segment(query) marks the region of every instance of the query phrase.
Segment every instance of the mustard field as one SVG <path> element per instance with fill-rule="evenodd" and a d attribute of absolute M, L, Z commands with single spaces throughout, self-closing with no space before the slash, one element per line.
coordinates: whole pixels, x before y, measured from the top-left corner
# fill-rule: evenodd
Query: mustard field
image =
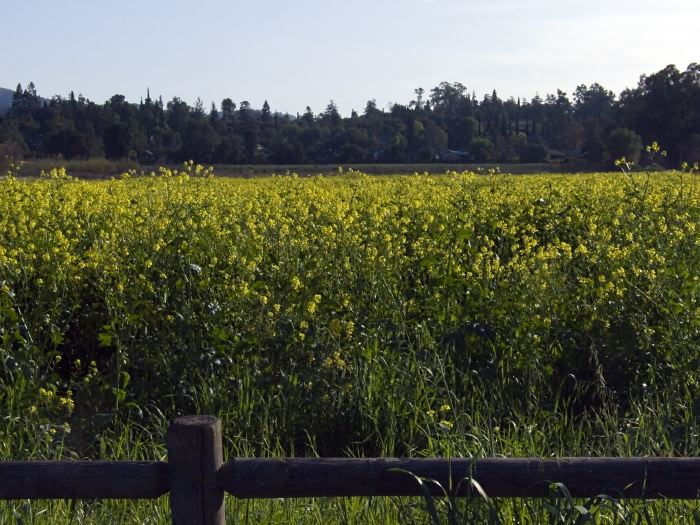
<path fill-rule="evenodd" d="M 113 457 L 161 458 L 164 424 L 177 413 L 213 413 L 222 417 L 230 455 L 458 456 L 697 455 L 700 360 L 700 177 L 683 172 L 556 175 L 448 174 L 372 177 L 355 172 L 329 177 L 280 176 L 253 180 L 214 178 L 210 170 L 189 163 L 184 168 L 97 182 L 78 181 L 58 169 L 32 181 L 8 175 L 0 180 L 0 410 L 7 415 L 0 429 L 0 458 Z M 537 512 L 514 503 L 502 512 L 539 524 Z M 348 515 L 375 519 L 359 503 Z M 382 507 L 380 523 L 401 516 Z"/>

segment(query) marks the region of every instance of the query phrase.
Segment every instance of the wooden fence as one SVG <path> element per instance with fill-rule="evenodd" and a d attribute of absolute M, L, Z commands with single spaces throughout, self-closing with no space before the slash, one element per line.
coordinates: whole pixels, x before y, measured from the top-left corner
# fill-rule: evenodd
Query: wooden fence
<path fill-rule="evenodd" d="M 573 497 L 589 497 L 604 493 L 617 498 L 651 498 L 700 499 L 700 458 L 562 458 L 558 459 L 506 458 L 472 459 L 315 459 L 234 459 L 224 463 L 220 420 L 211 416 L 189 416 L 174 420 L 170 425 L 167 436 L 168 462 L 136 462 L 124 461 L 0 462 L 0 499 L 153 499 L 169 493 L 173 524 L 189 525 L 225 523 L 224 492 L 240 498 L 342 497 L 353 496 L 420 496 L 422 492 L 415 479 L 405 472 L 436 480 L 444 487 L 461 487 L 457 495 L 470 496 L 471 483 L 459 483 L 466 478 L 476 480 L 490 497 L 548 497 L 552 482 L 563 482 Z"/>

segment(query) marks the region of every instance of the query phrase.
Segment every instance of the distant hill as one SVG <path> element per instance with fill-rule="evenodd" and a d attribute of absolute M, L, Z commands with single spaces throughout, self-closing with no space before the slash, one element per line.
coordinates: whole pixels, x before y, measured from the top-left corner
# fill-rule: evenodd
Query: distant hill
<path fill-rule="evenodd" d="M 11 108 L 12 104 L 13 97 L 14 91 L 9 89 L 4 88 L 0 88 L 0 115 L 4 114 Z"/>

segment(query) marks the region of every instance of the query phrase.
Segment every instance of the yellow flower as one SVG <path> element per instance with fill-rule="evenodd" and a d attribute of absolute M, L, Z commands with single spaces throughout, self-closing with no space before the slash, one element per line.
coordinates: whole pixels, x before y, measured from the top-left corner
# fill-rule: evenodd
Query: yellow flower
<path fill-rule="evenodd" d="M 70 397 L 59 397 L 59 404 L 64 407 L 70 412 L 74 411 L 75 405 L 74 400 Z"/>

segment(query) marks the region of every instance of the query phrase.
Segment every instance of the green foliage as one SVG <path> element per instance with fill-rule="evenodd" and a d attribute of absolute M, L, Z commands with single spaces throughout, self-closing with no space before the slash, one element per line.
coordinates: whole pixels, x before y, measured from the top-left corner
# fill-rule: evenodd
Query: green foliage
<path fill-rule="evenodd" d="M 607 159 L 611 163 L 617 159 L 624 158 L 633 163 L 638 163 L 642 152 L 642 142 L 641 137 L 631 130 L 624 128 L 615 128 L 610 134 L 606 143 Z"/>
<path fill-rule="evenodd" d="M 417 98 L 406 105 L 394 104 L 389 111 L 381 111 L 373 100 L 368 101 L 364 114 L 345 118 L 332 100 L 318 116 L 310 108 L 301 116 L 273 112 L 266 100 L 259 111 L 243 100 L 238 107 L 229 97 L 206 113 L 201 99 L 192 107 L 177 97 L 166 103 L 148 96 L 138 104 L 129 104 L 122 95 L 115 95 L 101 106 L 72 93 L 67 99 L 57 96 L 46 102 L 39 98 L 33 85 L 16 90 L 12 109 L 0 124 L 0 156 L 84 158 L 102 156 L 115 160 L 137 160 L 143 164 L 178 163 L 191 159 L 201 163 L 220 164 L 294 163 L 298 164 L 359 163 L 440 162 L 458 156 L 462 162 L 540 162 L 549 157 L 598 163 L 624 157 L 636 159 L 634 132 L 645 142 L 659 141 L 667 147 L 672 165 L 700 160 L 699 108 L 700 77 L 698 64 L 690 64 L 684 73 L 671 66 L 649 76 L 642 76 L 637 88 L 623 92 L 619 99 L 599 84 L 577 86 L 572 102 L 563 91 L 530 100 L 501 99 L 495 91 L 479 100 L 460 83 L 443 82 L 431 90 L 427 101 L 422 88 L 415 90 Z M 610 152 L 604 154 L 608 136 Z"/>
<path fill-rule="evenodd" d="M 116 123 L 105 129 L 102 139 L 104 144 L 105 156 L 108 159 L 122 159 L 128 157 L 129 147 L 129 138 L 128 131 L 124 125 L 120 123 Z"/>
<path fill-rule="evenodd" d="M 528 146 L 523 152 L 521 156 L 522 161 L 528 163 L 541 163 L 546 161 L 547 157 L 547 150 L 546 146 L 533 144 Z"/>

